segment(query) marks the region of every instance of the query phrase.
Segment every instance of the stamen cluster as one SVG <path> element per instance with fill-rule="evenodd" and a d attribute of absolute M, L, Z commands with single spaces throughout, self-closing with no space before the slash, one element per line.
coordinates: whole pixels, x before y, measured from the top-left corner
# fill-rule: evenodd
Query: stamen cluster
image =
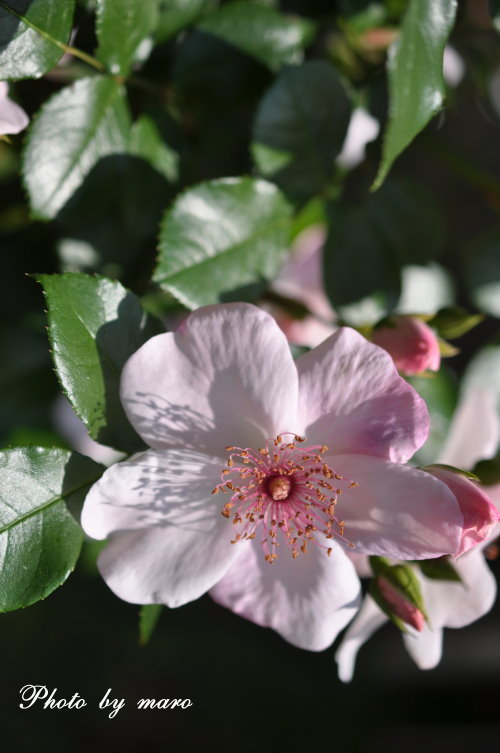
<path fill-rule="evenodd" d="M 265 447 L 257 450 L 227 445 L 226 450 L 230 453 L 226 467 L 222 472 L 222 481 L 211 493 L 231 493 L 231 498 L 224 506 L 221 512 L 225 518 L 232 519 L 233 525 L 240 527 L 231 543 L 254 539 L 261 527 L 263 537 L 261 542 L 265 553 L 265 560 L 272 564 L 278 557 L 277 549 L 285 540 L 294 559 L 301 553 L 307 554 L 309 542 L 314 542 L 327 550 L 328 557 L 332 552 L 332 548 L 324 545 L 315 536 L 315 532 L 321 532 L 327 540 L 338 538 L 352 546 L 344 536 L 345 522 L 336 516 L 335 509 L 343 490 L 357 486 L 356 482 L 348 481 L 330 467 L 323 457 L 329 448 L 324 445 L 314 445 L 304 448 L 305 438 L 294 434 L 284 433 L 266 441 Z M 290 441 L 285 441 L 284 436 L 291 437 Z"/>

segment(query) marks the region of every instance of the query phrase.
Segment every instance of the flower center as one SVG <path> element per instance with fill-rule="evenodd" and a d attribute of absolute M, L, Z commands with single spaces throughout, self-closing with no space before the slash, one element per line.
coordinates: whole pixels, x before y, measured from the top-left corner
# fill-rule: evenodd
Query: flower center
<path fill-rule="evenodd" d="M 274 501 L 286 500 L 289 496 L 292 486 L 292 482 L 290 478 L 286 476 L 276 476 L 268 479 L 267 486 L 267 491 Z"/>
<path fill-rule="evenodd" d="M 337 518 L 335 510 L 339 497 L 344 490 L 358 486 L 357 482 L 349 481 L 333 470 L 322 457 L 329 449 L 324 445 L 302 446 L 306 438 L 286 433 L 266 441 L 266 447 L 257 450 L 228 446 L 229 457 L 226 468 L 222 470 L 221 483 L 216 486 L 212 493 L 231 493 L 231 498 L 225 504 L 221 512 L 224 517 L 230 519 L 239 529 L 231 543 L 254 539 L 258 532 L 263 534 L 262 543 L 266 561 L 273 563 L 278 557 L 277 549 L 283 543 L 287 544 L 294 560 L 300 552 L 306 554 L 310 541 L 322 547 L 331 555 L 333 548 L 322 542 L 323 537 L 331 541 L 337 538 L 352 546 L 344 536 L 344 521 Z M 292 441 L 286 441 L 285 437 L 290 437 Z"/>

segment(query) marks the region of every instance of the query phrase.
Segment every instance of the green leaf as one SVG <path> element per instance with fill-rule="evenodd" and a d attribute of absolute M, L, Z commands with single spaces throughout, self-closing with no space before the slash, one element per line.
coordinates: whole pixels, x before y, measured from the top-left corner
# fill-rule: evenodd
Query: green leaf
<path fill-rule="evenodd" d="M 412 385 L 425 401 L 429 410 L 431 421 L 429 435 L 427 440 L 414 457 L 414 461 L 420 465 L 432 463 L 439 455 L 447 438 L 450 425 L 457 402 L 457 383 L 454 374 L 446 368 L 442 367 L 440 371 L 427 377 L 419 376 L 407 377 L 407 381 Z"/>
<path fill-rule="evenodd" d="M 500 0 L 489 0 L 489 6 L 491 18 L 494 28 L 500 33 Z"/>
<path fill-rule="evenodd" d="M 149 641 L 152 634 L 158 622 L 161 613 L 163 609 L 163 605 L 159 604 L 143 605 L 139 613 L 139 643 L 142 645 L 146 645 Z"/>
<path fill-rule="evenodd" d="M 247 178 L 236 178 L 211 181 L 199 185 L 181 195 L 167 212 L 161 226 L 159 244 L 160 253 L 153 279 L 190 309 L 222 300 L 232 300 L 255 296 L 277 272 L 284 260 L 289 239 L 291 209 L 279 190 L 271 184 L 264 181 Z"/>
<path fill-rule="evenodd" d="M 52 219 L 71 197 L 101 157 L 126 152 L 129 135 L 129 114 L 122 90 L 114 80 L 104 77 L 90 77 L 83 79 L 57 93 L 45 103 L 30 129 L 23 157 L 23 176 L 30 199 L 32 211 L 37 218 Z"/>
<path fill-rule="evenodd" d="M 360 204 L 352 205 L 342 202 L 331 205 L 329 210 L 330 230 L 325 251 L 325 285 L 334 307 L 342 307 L 371 297 L 371 303 L 366 299 L 367 316 L 365 321 L 353 321 L 354 324 L 374 322 L 371 312 L 379 309 L 379 319 L 396 306 L 401 290 L 401 269 L 408 264 L 422 263 L 437 256 L 443 248 L 443 221 L 439 206 L 419 184 L 407 181 L 389 180 L 377 194 L 371 194 Z M 356 312 L 341 310 L 340 315 L 350 320 Z M 375 295 L 379 299 L 377 307 L 372 300 Z M 423 215 L 428 220 L 422 223 Z"/>
<path fill-rule="evenodd" d="M 306 200 L 327 188 L 335 173 L 335 159 L 342 147 L 351 115 L 351 103 L 334 67 L 324 61 L 311 61 L 300 66 L 285 69 L 261 101 L 254 125 L 252 151 L 256 165 L 262 175 L 269 177 L 294 198 Z"/>
<path fill-rule="evenodd" d="M 254 57 L 273 71 L 278 71 L 284 64 L 301 62 L 303 48 L 311 39 L 314 28 L 312 23 L 304 19 L 289 18 L 274 10 L 254 2 L 228 2 L 198 24 L 197 28 L 220 38 L 244 52 Z"/>
<path fill-rule="evenodd" d="M 324 276 L 325 288 L 334 308 L 345 306 L 375 295 L 380 299 L 379 314 L 387 313 L 394 308 L 399 298 L 401 289 L 400 270 L 401 262 L 395 249 L 390 245 L 376 232 L 371 219 L 364 208 L 350 206 L 342 202 L 328 207 L 329 231 L 324 251 Z"/>
<path fill-rule="evenodd" d="M 468 332 L 482 322 L 485 317 L 480 314 L 471 314 L 464 309 L 458 306 L 455 306 L 442 309 L 433 317 L 428 322 L 429 326 L 437 330 L 440 336 L 445 339 L 455 339 L 460 337 Z"/>
<path fill-rule="evenodd" d="M 160 0 L 160 15 L 158 25 L 156 31 L 156 37 L 159 42 L 163 42 L 174 36 L 188 26 L 196 22 L 206 7 L 210 4 L 210 0 Z"/>
<path fill-rule="evenodd" d="M 61 232 L 58 249 L 63 271 L 76 272 L 96 272 L 115 278 L 135 279 L 142 261 L 149 258 L 156 243 L 159 222 L 171 195 L 168 184 L 160 173 L 141 157 L 120 154 L 104 157 L 94 166 L 83 183 L 59 214 L 57 220 Z"/>
<path fill-rule="evenodd" d="M 126 75 L 135 59 L 140 45 L 154 30 L 158 22 L 158 0 L 97 0 L 97 14 L 96 31 L 99 44 L 96 55 L 114 75 Z"/>
<path fill-rule="evenodd" d="M 64 46 L 68 41 L 71 33 L 75 4 L 74 0 L 0 0 L 0 80 L 9 79 L 38 78 L 54 67 L 64 51 Z"/>
<path fill-rule="evenodd" d="M 482 460 L 477 463 L 473 469 L 473 473 L 480 479 L 481 483 L 488 485 L 495 485 L 500 483 L 500 455 L 487 460 Z"/>
<path fill-rule="evenodd" d="M 394 161 L 443 106 L 445 91 L 443 72 L 443 52 L 454 22 L 457 5 L 456 0 L 433 0 L 427 3 L 420 0 L 409 0 L 399 37 L 391 47 L 388 60 L 389 92 L 390 102 L 388 123 L 385 135 L 382 160 L 372 191 L 381 186 Z"/>
<path fill-rule="evenodd" d="M 456 569 L 453 565 L 449 557 L 445 556 L 429 560 L 419 561 L 414 564 L 419 566 L 423 575 L 432 580 L 436 580 L 456 582 L 462 582 L 462 579 Z"/>
<path fill-rule="evenodd" d="M 463 477 L 469 480 L 479 482 L 480 480 L 473 472 L 447 464 L 441 463 L 433 463 L 429 464 L 420 466 L 420 469 L 424 471 L 431 472 L 435 469 L 442 469 Z"/>
<path fill-rule="evenodd" d="M 65 450 L 33 447 L 7 449 L 0 454 L 0 611 L 4 612 L 28 606 L 46 597 L 64 582 L 74 567 L 80 552 L 83 536 L 79 526 L 68 510 L 66 502 L 81 503 L 90 486 L 102 475 L 104 467 L 85 457 Z"/>
<path fill-rule="evenodd" d="M 500 230 L 496 230 L 480 238 L 469 249 L 465 257 L 464 270 L 464 279 L 472 301 L 480 310 L 495 317 L 500 318 Z"/>
<path fill-rule="evenodd" d="M 162 138 L 159 130 L 153 119 L 145 115 L 141 115 L 133 124 L 130 135 L 129 152 L 146 160 L 161 174 L 165 177 L 168 182 L 173 183 L 178 179 L 178 165 L 179 159 L 177 153 L 168 146 Z"/>
<path fill-rule="evenodd" d="M 84 421 L 91 436 L 99 442 L 130 453 L 145 446 L 127 420 L 119 398 L 119 383 L 122 368 L 128 358 L 151 336 L 157 333 L 156 326 L 143 310 L 137 298 L 120 284 L 107 278 L 76 273 L 68 273 L 60 275 L 43 275 L 37 276 L 43 287 L 48 308 L 49 335 L 55 367 L 60 382 L 77 415 Z"/>

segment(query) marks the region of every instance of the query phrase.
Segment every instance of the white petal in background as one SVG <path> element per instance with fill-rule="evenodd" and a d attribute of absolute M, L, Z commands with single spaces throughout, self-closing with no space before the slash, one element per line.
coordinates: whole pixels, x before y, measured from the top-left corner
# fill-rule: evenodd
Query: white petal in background
<path fill-rule="evenodd" d="M 0 80 L 0 135 L 9 134 L 16 134 L 26 128 L 29 123 L 29 118 L 22 108 L 14 102 L 8 96 L 8 84 Z"/>

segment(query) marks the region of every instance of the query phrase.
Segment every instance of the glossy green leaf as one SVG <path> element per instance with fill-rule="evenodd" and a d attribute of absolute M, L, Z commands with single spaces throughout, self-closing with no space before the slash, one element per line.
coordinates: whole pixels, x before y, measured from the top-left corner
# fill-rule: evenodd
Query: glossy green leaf
<path fill-rule="evenodd" d="M 497 230 L 481 238 L 469 248 L 465 257 L 464 272 L 464 278 L 472 302 L 483 312 L 500 318 L 500 231 Z"/>
<path fill-rule="evenodd" d="M 140 45 L 154 30 L 158 22 L 158 10 L 159 0 L 97 0 L 97 14 L 96 31 L 99 44 L 96 55 L 114 75 L 126 75 L 135 59 Z"/>
<path fill-rule="evenodd" d="M 167 145 L 162 138 L 159 130 L 153 119 L 143 114 L 132 126 L 130 136 L 129 150 L 131 154 L 141 157 L 146 160 L 161 174 L 165 177 L 168 182 L 172 183 L 176 181 L 178 177 L 178 165 L 179 159 L 177 153 Z"/>
<path fill-rule="evenodd" d="M 129 452 L 141 449 L 144 445 L 127 420 L 119 399 L 119 384 L 122 367 L 130 355 L 157 331 L 156 325 L 144 312 L 137 298 L 120 284 L 107 278 L 76 273 L 67 273 L 60 275 L 40 275 L 38 279 L 43 287 L 48 308 L 49 335 L 56 372 L 62 387 L 77 414 L 84 421 L 91 436 L 101 443 Z"/>
<path fill-rule="evenodd" d="M 284 64 L 301 62 L 302 50 L 312 36 L 314 27 L 310 21 L 287 17 L 270 8 L 254 2 L 239 1 L 225 4 L 198 24 L 197 28 L 220 38 L 244 52 L 254 57 L 273 71 L 279 70 Z"/>
<path fill-rule="evenodd" d="M 351 115 L 351 103 L 334 67 L 325 61 L 311 61 L 300 66 L 285 69 L 261 101 L 254 125 L 252 150 L 254 159 L 261 174 L 270 178 L 294 198 L 307 200 L 327 187 L 335 173 L 335 159 L 342 147 Z"/>
<path fill-rule="evenodd" d="M 438 373 L 433 373 L 428 376 L 417 376 L 407 377 L 407 381 L 412 385 L 425 401 L 429 410 L 431 420 L 428 438 L 425 443 L 418 451 L 414 457 L 413 461 L 419 465 L 431 464 L 438 458 L 446 440 L 451 421 L 457 402 L 457 395 L 458 391 L 456 379 L 451 371 L 443 366 Z"/>
<path fill-rule="evenodd" d="M 3 450 L 0 454 L 0 611 L 4 612 L 28 606 L 44 598 L 64 582 L 74 567 L 80 552 L 83 536 L 79 526 L 67 508 L 66 502 L 80 504 L 90 486 L 101 476 L 104 467 L 77 453 L 51 448 L 25 447 Z"/>
<path fill-rule="evenodd" d="M 222 300 L 236 300 L 257 295 L 262 288 L 277 272 L 284 260 L 289 240 L 291 208 L 275 186 L 264 181 L 247 178 L 210 181 L 199 185 L 181 195 L 166 214 L 162 223 L 159 242 L 160 255 L 153 279 L 190 309 Z"/>
<path fill-rule="evenodd" d="M 152 604 L 148 605 L 145 605 L 141 607 L 139 615 L 139 643 L 145 645 L 148 643 L 157 624 L 162 611 L 163 611 L 163 605 L 159 604 Z"/>
<path fill-rule="evenodd" d="M 160 0 L 159 16 L 159 20 L 155 35 L 158 41 L 162 42 L 174 36 L 188 26 L 196 22 L 206 7 L 212 4 L 213 0 Z"/>
<path fill-rule="evenodd" d="M 442 338 L 449 339 L 455 339 L 461 337 L 482 322 L 485 317 L 480 314 L 471 314 L 462 308 L 457 306 L 441 309 L 428 323 L 432 327 L 437 331 Z"/>
<path fill-rule="evenodd" d="M 57 93 L 45 103 L 30 129 L 23 157 L 23 177 L 30 199 L 32 211 L 37 218 L 50 219 L 56 215 L 79 187 L 94 165 L 104 156 L 126 152 L 130 127 L 128 110 L 121 87 L 112 79 L 104 77 L 91 77 L 83 79 Z"/>
<path fill-rule="evenodd" d="M 382 184 L 394 161 L 443 106 L 445 91 L 443 72 L 443 58 L 444 48 L 454 23 L 457 6 L 456 0 L 434 0 L 430 2 L 419 0 L 409 0 L 399 37 L 390 49 L 388 63 L 390 105 L 388 122 L 385 134 L 382 161 L 373 187 L 374 191 Z"/>
<path fill-rule="evenodd" d="M 63 45 L 68 43 L 72 27 L 75 4 L 75 0 L 0 0 L 0 80 L 9 79 L 38 78 L 55 66 L 64 51 Z"/>

